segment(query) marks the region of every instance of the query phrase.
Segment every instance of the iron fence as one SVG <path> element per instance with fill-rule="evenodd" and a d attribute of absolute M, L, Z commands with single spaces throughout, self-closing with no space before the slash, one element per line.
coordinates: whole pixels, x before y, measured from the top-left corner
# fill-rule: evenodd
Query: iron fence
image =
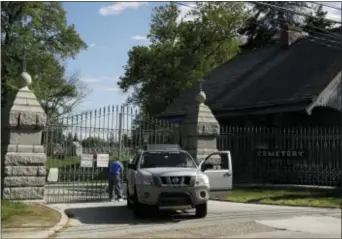
<path fill-rule="evenodd" d="M 96 163 L 98 154 L 108 154 L 111 161 L 118 158 L 122 161 L 124 165 L 132 158 L 137 148 L 141 147 L 146 143 L 179 143 L 179 138 L 178 125 L 159 120 L 142 114 L 137 110 L 132 107 L 126 106 L 109 106 L 80 114 L 60 118 L 55 120 L 50 120 L 43 134 L 43 140 L 47 157 L 47 179 L 46 200 L 49 202 L 56 202 L 94 200 L 100 200 L 108 198 L 106 191 L 108 172 L 108 167 L 98 167 Z M 93 162 L 91 167 L 82 167 L 81 162 L 81 158 L 82 154 L 93 154 Z M 52 174 L 55 174 L 56 178 L 52 180 Z"/>
<path fill-rule="evenodd" d="M 282 184 L 315 185 L 324 186 L 341 186 L 342 144 L 342 128 L 338 127 L 286 128 L 243 127 L 236 127 L 222 126 L 221 132 L 218 142 L 218 149 L 229 149 L 232 155 L 234 172 L 234 183 L 259 183 Z"/>

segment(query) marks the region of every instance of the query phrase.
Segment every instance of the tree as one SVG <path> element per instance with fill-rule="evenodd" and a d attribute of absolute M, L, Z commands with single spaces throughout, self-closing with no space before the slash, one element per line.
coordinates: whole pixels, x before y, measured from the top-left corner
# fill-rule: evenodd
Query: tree
<path fill-rule="evenodd" d="M 317 34 L 318 33 L 323 33 L 325 28 L 326 29 L 327 29 L 333 26 L 333 23 L 329 21 L 326 19 L 327 11 L 324 11 L 322 5 L 320 5 L 315 8 L 315 12 L 310 14 L 313 15 L 305 19 L 305 26 L 303 30 L 306 31 L 307 31 L 313 35 Z M 312 17 L 312 16 L 315 16 L 316 17 Z"/>
<path fill-rule="evenodd" d="M 294 10 L 302 13 L 304 9 L 309 7 L 307 2 L 293 2 L 283 1 L 281 2 L 262 2 L 272 5 L 272 6 L 268 6 L 263 5 L 256 3 L 258 2 L 253 3 L 253 7 L 249 13 L 250 15 L 244 26 L 240 30 L 239 28 L 239 33 L 247 37 L 247 41 L 242 47 L 242 49 L 251 49 L 263 47 L 263 46 L 275 43 L 276 39 L 275 38 L 279 33 L 280 30 L 283 29 L 285 24 L 294 27 L 301 25 L 299 15 L 292 12 L 281 9 L 274 8 L 273 6 L 277 7 L 285 8 L 290 10 Z"/>
<path fill-rule="evenodd" d="M 104 147 L 106 145 L 106 141 L 105 140 L 98 137 L 89 137 L 87 138 L 83 140 L 82 139 L 81 145 L 82 143 L 82 147 L 87 148 L 95 148 Z"/>
<path fill-rule="evenodd" d="M 152 116 L 159 114 L 182 92 L 191 87 L 209 71 L 214 67 L 219 65 L 237 54 L 240 42 L 237 30 L 241 27 L 245 18 L 244 3 L 230 2 L 201 2 L 196 4 L 194 8 L 189 14 L 194 20 L 179 22 L 180 12 L 179 8 L 173 3 L 161 6 L 154 9 L 152 15 L 152 19 L 148 38 L 152 43 L 148 46 L 135 46 L 128 53 L 128 60 L 127 64 L 124 68 L 125 72 L 118 82 L 119 87 L 126 92 L 130 89 L 134 89 L 128 103 L 132 103 L 141 107 L 144 112 Z"/>
<path fill-rule="evenodd" d="M 86 85 L 79 79 L 77 74 L 74 74 L 69 77 L 65 77 L 65 67 L 59 64 L 59 62 L 50 55 L 46 54 L 46 58 L 42 55 L 37 58 L 42 60 L 34 65 L 30 66 L 30 71 L 37 72 L 33 80 L 32 88 L 46 113 L 50 119 L 59 117 L 71 112 L 90 92 Z M 40 66 L 45 66 L 45 68 L 41 68 Z"/>
<path fill-rule="evenodd" d="M 68 25 L 66 21 L 66 13 L 60 2 L 15 2 L 2 2 L 1 11 L 1 32 L 2 56 L 1 67 L 2 79 L 1 83 L 2 89 L 2 104 L 6 101 L 8 94 L 16 90 L 15 81 L 23 69 L 23 63 L 24 53 L 27 57 L 27 70 L 33 78 L 33 83 L 32 88 L 43 107 L 47 112 L 48 116 L 57 116 L 69 112 L 78 103 L 84 98 L 85 85 L 84 87 L 75 75 L 69 78 L 65 76 L 65 69 L 63 66 L 63 61 L 70 57 L 74 57 L 82 50 L 87 48 L 86 44 L 77 33 L 73 25 Z"/>

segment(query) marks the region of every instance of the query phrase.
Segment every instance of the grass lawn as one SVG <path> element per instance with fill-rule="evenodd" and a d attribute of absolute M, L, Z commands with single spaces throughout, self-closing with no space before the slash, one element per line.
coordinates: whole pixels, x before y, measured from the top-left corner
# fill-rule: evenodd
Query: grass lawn
<path fill-rule="evenodd" d="M 80 163 L 80 157 L 66 157 L 65 159 L 49 158 L 47 160 L 46 164 L 47 168 L 58 168 L 70 166 Z"/>
<path fill-rule="evenodd" d="M 27 204 L 19 202 L 14 202 L 6 200 L 2 200 L 1 211 L 1 215 L 2 229 L 21 228 L 47 228 L 55 226 L 59 222 L 60 218 L 60 214 L 56 211 L 37 204 L 31 203 L 33 204 Z"/>
<path fill-rule="evenodd" d="M 268 204 L 278 205 L 299 206 L 318 207 L 341 208 L 341 192 L 313 191 L 301 190 L 284 190 L 266 189 L 262 189 L 236 188 L 230 193 L 222 197 L 219 197 L 219 199 L 223 199 L 228 201 L 245 203 Z"/>

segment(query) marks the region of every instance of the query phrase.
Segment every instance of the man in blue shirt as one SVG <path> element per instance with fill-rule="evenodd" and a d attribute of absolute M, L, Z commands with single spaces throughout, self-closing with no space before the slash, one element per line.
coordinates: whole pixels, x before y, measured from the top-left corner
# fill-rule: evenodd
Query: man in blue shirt
<path fill-rule="evenodd" d="M 124 168 L 122 164 L 119 160 L 114 160 L 116 161 L 111 162 L 109 166 L 109 183 L 108 187 L 109 199 L 112 201 L 114 201 L 113 193 L 113 189 L 114 189 L 116 197 L 117 197 L 118 201 L 122 201 L 121 186 L 121 181 Z"/>

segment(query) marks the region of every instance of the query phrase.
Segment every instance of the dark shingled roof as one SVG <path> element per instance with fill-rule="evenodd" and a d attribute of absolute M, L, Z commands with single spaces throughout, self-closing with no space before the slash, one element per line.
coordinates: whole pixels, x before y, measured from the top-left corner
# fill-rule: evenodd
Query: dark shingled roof
<path fill-rule="evenodd" d="M 259 107 L 269 107 L 281 105 L 287 105 L 297 103 L 312 102 L 320 93 L 333 79 L 341 71 L 342 65 L 342 52 L 334 48 L 327 46 L 330 43 L 320 40 L 320 44 L 302 38 L 286 49 L 279 47 L 279 45 L 275 45 L 265 48 L 244 53 L 227 62 L 208 73 L 203 84 L 203 89 L 207 96 L 206 104 L 215 112 L 226 112 L 247 109 L 255 109 Z M 164 117 L 181 116 L 187 113 L 187 107 L 191 107 L 198 92 L 198 86 L 196 86 L 185 92 L 171 104 L 161 116 Z M 340 28 L 334 32 L 342 35 L 342 29 Z"/>

